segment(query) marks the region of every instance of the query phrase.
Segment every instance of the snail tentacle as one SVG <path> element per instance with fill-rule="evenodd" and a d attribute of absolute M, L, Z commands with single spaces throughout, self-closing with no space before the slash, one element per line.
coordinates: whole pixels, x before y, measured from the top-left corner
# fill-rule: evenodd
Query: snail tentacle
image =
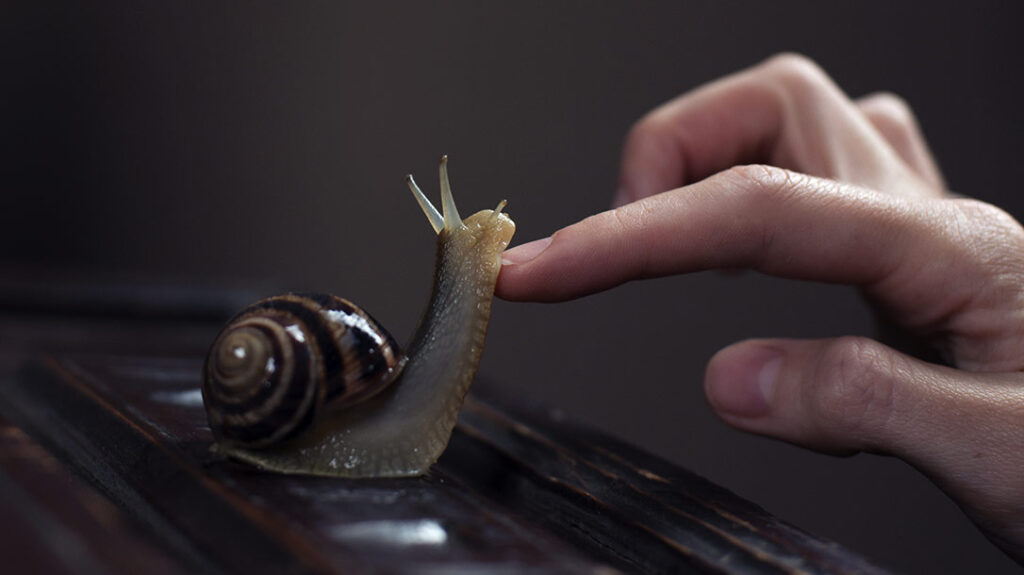
<path fill-rule="evenodd" d="M 447 154 L 440 159 L 439 177 L 442 200 L 442 206 L 445 228 L 452 230 L 464 227 L 464 223 L 460 217 L 452 195 L 447 169 Z"/>
<path fill-rule="evenodd" d="M 491 217 L 496 219 L 502 212 L 504 208 L 505 208 L 507 204 L 507 200 L 501 200 L 493 211 Z"/>
<path fill-rule="evenodd" d="M 441 214 L 433 205 L 418 186 L 410 173 L 406 178 L 407 183 L 415 198 L 431 224 L 435 232 L 438 233 L 444 228 L 445 224 L 444 218 Z"/>

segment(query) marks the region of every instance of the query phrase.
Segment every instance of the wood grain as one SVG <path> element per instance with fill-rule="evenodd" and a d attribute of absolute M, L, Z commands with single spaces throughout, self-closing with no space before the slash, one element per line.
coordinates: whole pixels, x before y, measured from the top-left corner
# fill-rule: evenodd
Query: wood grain
<path fill-rule="evenodd" d="M 416 479 L 348 480 L 266 474 L 214 454 L 198 389 L 202 357 L 62 356 L 34 362 L 0 384 L 4 413 L 21 434 L 90 485 L 113 508 L 139 526 L 140 546 L 191 572 L 300 573 L 617 573 L 883 573 L 880 569 L 835 544 L 804 533 L 700 477 L 538 407 L 510 401 L 485 383 L 467 401 L 449 448 L 428 475 Z M 8 471 L 10 457 L 0 459 L 0 471 Z"/>

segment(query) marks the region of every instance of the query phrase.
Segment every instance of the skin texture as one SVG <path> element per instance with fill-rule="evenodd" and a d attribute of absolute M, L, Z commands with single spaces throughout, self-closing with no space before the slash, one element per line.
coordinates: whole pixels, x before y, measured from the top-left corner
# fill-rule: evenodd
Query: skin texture
<path fill-rule="evenodd" d="M 788 53 L 694 90 L 650 112 L 633 126 L 625 143 L 615 209 L 586 218 L 543 239 L 508 250 L 497 286 L 498 297 L 514 300 L 561 301 L 608 289 L 630 280 L 720 268 L 747 268 L 783 277 L 854 285 L 896 325 L 948 357 L 948 366 L 925 362 L 867 338 L 851 337 L 823 340 L 764 339 L 740 342 L 717 353 L 706 368 L 705 391 L 712 409 L 732 426 L 836 455 L 864 451 L 901 457 L 923 472 L 949 494 L 995 544 L 1019 561 L 1024 561 L 1024 323 L 1024 230 L 1011 216 L 991 205 L 950 194 L 908 105 L 896 96 L 882 93 L 851 101 L 811 60 Z"/>
<path fill-rule="evenodd" d="M 408 348 L 408 359 L 398 381 L 368 400 L 348 408 L 323 414 L 310 431 L 288 442 L 255 451 L 231 445 L 218 446 L 231 457 L 275 472 L 356 478 L 414 476 L 424 474 L 445 450 L 483 351 L 496 279 L 501 267 L 501 253 L 509 243 L 516 227 L 510 218 L 499 210 L 482 210 L 462 221 L 452 201 L 443 157 L 441 174 L 444 215 L 437 215 L 432 206 L 423 208 L 438 232 L 434 283 L 429 306 Z"/>

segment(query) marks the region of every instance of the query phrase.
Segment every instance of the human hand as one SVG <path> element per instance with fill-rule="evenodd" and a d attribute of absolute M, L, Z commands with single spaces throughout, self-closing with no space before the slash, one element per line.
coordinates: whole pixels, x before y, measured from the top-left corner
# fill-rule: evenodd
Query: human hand
<path fill-rule="evenodd" d="M 883 94 L 852 102 L 812 61 L 786 54 L 696 90 L 654 110 L 634 126 L 625 145 L 615 209 L 586 218 L 546 238 L 507 250 L 496 293 L 507 300 L 561 301 L 606 289 L 630 280 L 719 268 L 749 268 L 777 276 L 854 285 L 898 324 L 945 352 L 953 367 L 925 363 L 868 338 L 851 337 L 816 341 L 772 339 L 745 341 L 722 350 L 709 361 L 704 385 L 711 407 L 730 425 L 825 452 L 847 454 L 863 451 L 899 456 L 921 470 L 957 501 L 989 538 L 1017 560 L 1024 563 L 1024 228 L 1010 216 L 989 204 L 950 196 L 909 108 L 895 96 Z"/>

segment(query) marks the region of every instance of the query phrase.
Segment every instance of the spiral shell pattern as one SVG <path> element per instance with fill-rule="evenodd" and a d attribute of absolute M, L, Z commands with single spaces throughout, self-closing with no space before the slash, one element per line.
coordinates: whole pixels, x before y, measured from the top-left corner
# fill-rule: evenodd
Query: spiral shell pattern
<path fill-rule="evenodd" d="M 369 398 L 389 385 L 398 377 L 406 361 L 396 342 L 370 315 L 345 299 L 325 294 L 286 294 L 265 299 L 252 304 L 233 318 L 217 337 L 206 360 L 202 390 L 211 429 L 217 441 L 253 448 L 259 448 L 292 438 L 312 426 L 318 413 L 326 408 L 341 408 Z"/>

